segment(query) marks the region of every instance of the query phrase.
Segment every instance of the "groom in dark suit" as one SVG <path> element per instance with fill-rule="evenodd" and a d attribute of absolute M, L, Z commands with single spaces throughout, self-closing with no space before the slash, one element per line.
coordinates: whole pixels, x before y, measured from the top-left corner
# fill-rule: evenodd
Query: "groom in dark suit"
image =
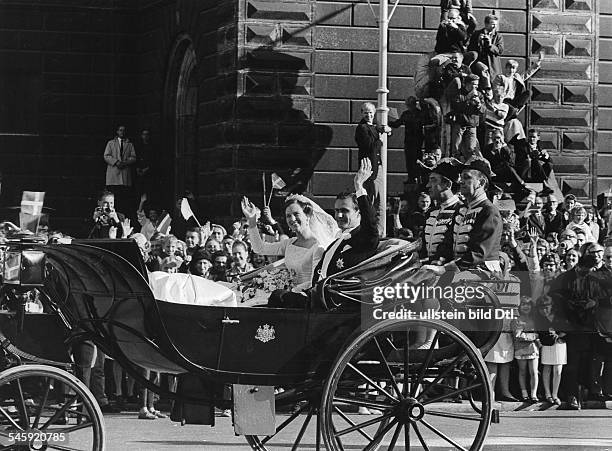
<path fill-rule="evenodd" d="M 334 207 L 336 220 L 341 232 L 325 251 L 314 272 L 313 281 L 313 286 L 319 281 L 342 270 L 352 267 L 374 255 L 378 246 L 379 239 L 375 214 L 372 204 L 368 200 L 367 193 L 363 186 L 364 182 L 372 176 L 372 164 L 368 158 L 362 158 L 359 170 L 354 178 L 355 193 L 342 193 L 337 196 Z"/>

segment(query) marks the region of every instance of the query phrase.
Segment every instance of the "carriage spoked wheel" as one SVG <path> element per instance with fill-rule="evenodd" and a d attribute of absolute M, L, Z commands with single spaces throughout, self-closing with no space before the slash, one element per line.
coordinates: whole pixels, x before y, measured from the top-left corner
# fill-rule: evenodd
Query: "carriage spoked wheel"
<path fill-rule="evenodd" d="M 101 451 L 105 448 L 103 415 L 94 397 L 84 384 L 71 374 L 58 368 L 44 365 L 20 365 L 8 369 L 0 373 L 0 450 L 85 450 Z"/>
<path fill-rule="evenodd" d="M 441 447 L 445 449 L 472 450 L 482 449 L 492 417 L 492 393 L 485 364 L 478 349 L 457 328 L 442 321 L 418 320 L 386 320 L 377 323 L 363 332 L 346 347 L 336 360 L 323 388 L 320 412 L 320 427 L 326 448 L 330 450 L 341 450 L 357 447 L 364 450 L 383 449 L 407 449 L 426 450 Z M 355 415 L 359 410 L 368 409 L 370 416 Z M 448 356 L 448 345 L 457 351 L 454 355 Z"/>

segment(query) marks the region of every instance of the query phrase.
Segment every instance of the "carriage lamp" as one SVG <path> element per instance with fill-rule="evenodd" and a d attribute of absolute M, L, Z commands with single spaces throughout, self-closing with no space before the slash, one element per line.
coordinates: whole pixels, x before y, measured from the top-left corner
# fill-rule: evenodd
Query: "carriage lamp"
<path fill-rule="evenodd" d="M 41 251 L 31 249 L 11 250 L 9 249 L 4 256 L 3 283 L 17 285 L 24 287 L 38 287 L 43 286 L 45 274 L 45 253 Z"/>

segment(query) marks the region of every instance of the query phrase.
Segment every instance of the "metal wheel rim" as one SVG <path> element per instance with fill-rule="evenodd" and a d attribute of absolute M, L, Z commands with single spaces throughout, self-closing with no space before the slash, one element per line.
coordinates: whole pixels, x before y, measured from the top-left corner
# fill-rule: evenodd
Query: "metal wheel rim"
<path fill-rule="evenodd" d="M 482 410 L 476 436 L 468 449 L 473 450 L 478 450 L 482 449 L 490 424 L 492 413 L 492 392 L 489 382 L 487 369 L 479 350 L 457 328 L 444 322 L 424 320 L 388 320 L 379 322 L 359 335 L 338 357 L 324 386 L 321 404 L 320 426 L 327 450 L 343 450 L 342 442 L 335 435 L 334 423 L 332 416 L 334 405 L 333 399 L 339 380 L 351 359 L 360 349 L 364 345 L 379 333 L 395 329 L 400 325 L 404 328 L 412 328 L 420 326 L 428 327 L 441 331 L 458 342 L 463 348 L 463 352 L 470 362 L 475 364 L 475 368 L 481 381 L 480 384 L 483 391 Z M 389 428 L 376 445 L 380 446 L 387 435 L 392 433 L 393 435 L 390 445 L 396 443 L 402 426 L 394 416 L 389 416 L 390 421 L 396 423 Z M 421 434 L 411 427 L 403 427 L 404 431 L 413 429 L 414 443 L 418 445 L 423 442 Z M 371 444 L 364 449 L 374 449 Z M 405 449 L 410 449 L 409 440 Z M 409 439 L 410 432 L 404 434 Z M 424 449 L 428 449 L 425 444 Z M 415 434 L 419 434 L 418 438 Z"/>

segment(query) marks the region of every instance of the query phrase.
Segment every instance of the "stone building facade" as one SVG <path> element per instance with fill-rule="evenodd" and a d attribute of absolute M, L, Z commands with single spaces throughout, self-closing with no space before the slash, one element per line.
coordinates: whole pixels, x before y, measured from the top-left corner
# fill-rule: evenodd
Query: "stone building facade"
<path fill-rule="evenodd" d="M 377 23 L 367 2 L 293 0 L 7 0 L 0 3 L 0 144 L 4 206 L 16 203 L 22 189 L 47 190 L 47 204 L 56 209 L 52 226 L 78 234 L 93 205 L 95 194 L 104 184 L 103 148 L 119 123 L 127 125 L 129 138 L 135 139 L 141 127 L 151 127 L 163 173 L 159 178 L 165 207 L 187 188 L 196 193 L 202 212 L 228 220 L 240 215 L 237 201 L 242 194 L 261 200 L 262 173 L 278 172 L 293 183 L 302 183 L 326 206 L 330 206 L 335 193 L 349 187 L 357 162 L 353 134 L 362 101 L 377 99 Z M 543 51 L 546 55 L 542 70 L 532 79 L 533 101 L 524 115 L 529 125 L 541 129 L 545 146 L 551 150 L 562 190 L 590 200 L 612 184 L 612 9 L 606 0 L 472 0 L 479 23 L 494 8 L 499 16 L 506 44 L 505 58 L 513 58 L 525 65 Z M 432 50 L 439 17 L 439 0 L 401 0 L 389 25 L 389 105 L 402 110 L 402 100 L 413 92 L 412 78 L 418 57 Z M 396 131 L 389 141 L 389 193 L 401 193 L 404 179 L 403 131 Z"/>

